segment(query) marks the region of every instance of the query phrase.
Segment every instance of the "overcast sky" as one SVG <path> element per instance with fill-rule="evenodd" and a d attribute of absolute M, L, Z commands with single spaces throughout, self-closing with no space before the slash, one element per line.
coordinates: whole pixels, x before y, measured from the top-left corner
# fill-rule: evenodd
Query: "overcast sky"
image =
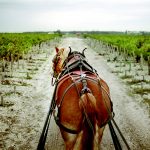
<path fill-rule="evenodd" d="M 146 31 L 150 31 L 150 0 L 0 0 L 0 32 L 11 32 L 34 31 L 53 31 L 58 29 L 67 31 L 74 30 L 85 30 L 116 31 L 122 31 L 129 30 L 140 31 L 138 30 Z"/>

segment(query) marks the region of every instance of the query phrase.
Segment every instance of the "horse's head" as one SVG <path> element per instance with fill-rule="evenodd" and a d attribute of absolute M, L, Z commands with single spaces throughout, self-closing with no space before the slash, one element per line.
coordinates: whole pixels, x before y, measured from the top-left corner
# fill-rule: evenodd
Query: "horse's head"
<path fill-rule="evenodd" d="M 56 79 L 57 77 L 62 71 L 66 64 L 73 58 L 76 60 L 79 59 L 85 59 L 85 55 L 84 52 L 86 48 L 84 49 L 83 49 L 82 53 L 81 53 L 77 51 L 73 51 L 73 53 L 70 46 L 69 48 L 70 50 L 68 54 L 68 51 L 66 49 L 62 48 L 58 49 L 60 48 L 55 47 L 56 51 L 56 55 L 54 57 L 52 61 L 53 63 L 53 75 Z"/>
<path fill-rule="evenodd" d="M 60 49 L 56 47 L 55 46 L 56 51 L 56 55 L 54 57 L 52 61 L 53 63 L 53 73 L 54 77 L 56 77 L 57 79 L 57 77 L 61 72 L 63 68 L 63 64 L 66 57 L 65 53 L 65 49 L 64 48 L 60 48 Z"/>

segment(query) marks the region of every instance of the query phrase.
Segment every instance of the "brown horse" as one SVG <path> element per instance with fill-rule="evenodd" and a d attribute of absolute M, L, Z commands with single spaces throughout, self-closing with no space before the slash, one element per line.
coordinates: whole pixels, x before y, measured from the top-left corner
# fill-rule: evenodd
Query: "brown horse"
<path fill-rule="evenodd" d="M 60 128 L 61 134 L 64 140 L 65 144 L 66 150 L 97 150 L 99 149 L 102 136 L 105 126 L 112 117 L 112 104 L 110 98 L 109 92 L 109 88 L 104 80 L 101 79 L 96 72 L 96 70 L 91 67 L 87 62 L 83 51 L 82 53 L 75 51 L 71 53 L 71 48 L 67 56 L 65 56 L 66 51 L 63 47 L 62 49 L 56 48 L 56 54 L 53 60 L 53 65 L 54 77 L 58 79 L 56 79 L 56 90 L 55 95 L 56 107 L 54 116 L 56 122 Z"/>

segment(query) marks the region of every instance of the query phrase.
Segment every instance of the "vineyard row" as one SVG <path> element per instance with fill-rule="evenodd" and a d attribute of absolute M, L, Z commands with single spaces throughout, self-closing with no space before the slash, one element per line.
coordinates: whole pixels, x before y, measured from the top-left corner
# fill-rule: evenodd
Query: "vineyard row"
<path fill-rule="evenodd" d="M 102 43 L 111 47 L 117 50 L 121 53 L 123 53 L 122 52 L 127 54 L 127 56 L 135 56 L 138 62 L 139 59 L 140 61 L 141 56 L 147 61 L 150 56 L 150 35 L 137 35 L 119 34 L 85 34 L 84 36 L 85 38 L 89 37 L 90 38 L 95 39 L 102 42 Z"/>
<path fill-rule="evenodd" d="M 23 57 L 23 55 L 28 53 L 28 52 L 33 46 L 38 45 L 39 45 L 39 49 L 43 42 L 49 41 L 59 36 L 58 34 L 54 34 L 40 33 L 0 33 L 0 59 L 6 59 L 7 61 L 11 61 L 11 59 L 15 60 L 17 61 L 18 59 Z"/>

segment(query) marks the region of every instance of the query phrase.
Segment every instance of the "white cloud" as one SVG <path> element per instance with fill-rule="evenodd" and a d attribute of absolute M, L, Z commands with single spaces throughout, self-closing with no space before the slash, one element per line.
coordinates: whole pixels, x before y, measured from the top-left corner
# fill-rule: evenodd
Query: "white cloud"
<path fill-rule="evenodd" d="M 74 0 L 76 1 L 68 0 L 0 0 L 0 31 L 7 31 L 12 30 L 10 31 L 33 30 L 55 30 L 59 29 L 66 30 L 131 30 L 150 30 L 150 18 L 149 20 L 150 12 L 150 1 L 148 0 L 88 0 Z"/>

